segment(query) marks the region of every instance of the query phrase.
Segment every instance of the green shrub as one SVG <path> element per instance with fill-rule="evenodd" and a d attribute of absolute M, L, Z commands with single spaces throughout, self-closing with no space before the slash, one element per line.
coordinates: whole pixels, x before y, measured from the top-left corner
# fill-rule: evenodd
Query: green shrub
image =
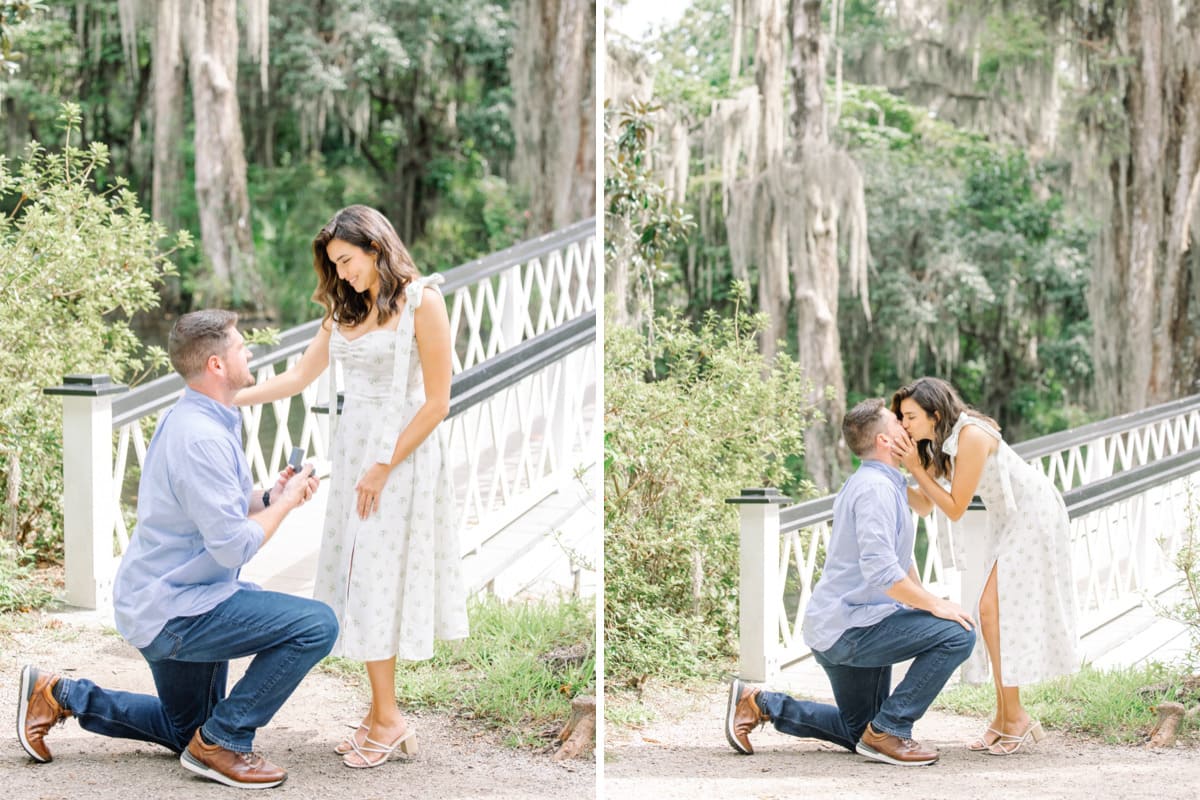
<path fill-rule="evenodd" d="M 811 493 L 810 485 L 791 486 L 786 458 L 802 452 L 802 433 L 818 416 L 807 400 L 813 394 L 797 365 L 784 355 L 768 364 L 758 352 L 756 339 L 766 319 L 737 311 L 728 319 L 710 313 L 696 328 L 673 316 L 655 320 L 653 344 L 633 329 L 608 327 L 605 348 L 605 616 L 606 676 L 617 684 L 650 675 L 673 678 L 711 674 L 720 658 L 730 655 L 737 622 L 738 553 L 736 508 L 724 502 L 749 486 L 783 486 L 795 497 Z"/>
<path fill-rule="evenodd" d="M 160 244 L 166 232 L 147 217 L 121 179 L 106 189 L 94 186 L 94 175 L 109 163 L 106 145 L 94 142 L 84 151 L 71 143 L 78 137 L 79 107 L 65 103 L 60 119 L 64 132 L 64 147 L 53 153 L 31 142 L 15 170 L 0 157 L 0 202 L 9 212 L 0 215 L 0 471 L 6 490 L 5 534 L 21 548 L 33 547 L 40 556 L 53 556 L 61 543 L 62 452 L 60 398 L 43 396 L 42 388 L 59 384 L 70 373 L 105 373 L 126 384 L 166 361 L 161 349 L 147 349 L 138 341 L 128 323 L 130 314 L 157 306 L 156 283 L 172 268 Z M 186 234 L 179 234 L 179 247 L 190 243 Z"/>

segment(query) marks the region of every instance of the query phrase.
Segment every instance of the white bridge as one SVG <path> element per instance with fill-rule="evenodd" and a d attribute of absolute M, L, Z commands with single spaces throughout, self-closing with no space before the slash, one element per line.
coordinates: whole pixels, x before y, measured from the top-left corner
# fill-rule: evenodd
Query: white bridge
<path fill-rule="evenodd" d="M 1170 603 L 1170 590 L 1183 580 L 1174 560 L 1195 521 L 1200 495 L 1192 491 L 1200 482 L 1200 394 L 1169 403 L 1014 445 L 1015 451 L 1049 477 L 1063 493 L 1070 519 L 1077 617 L 1085 655 L 1094 660 L 1155 623 L 1154 604 Z M 801 623 L 828 546 L 831 530 L 833 495 L 797 504 L 772 489 L 745 489 L 740 497 L 728 501 L 740 507 L 740 675 L 747 680 L 764 681 L 810 654 L 801 637 Z M 957 600 L 977 596 L 984 583 L 984 558 L 973 550 L 982 537 L 973 534 L 986 521 L 979 498 L 958 523 L 951 523 L 939 510 L 924 518 L 917 517 L 916 564 L 923 583 L 933 594 Z M 1177 627 L 1173 632 L 1150 634 L 1142 644 L 1143 652 L 1162 645 L 1161 639 L 1184 635 Z"/>
<path fill-rule="evenodd" d="M 446 421 L 466 571 L 472 589 L 507 596 L 528 588 L 552 572 L 570 575 L 568 590 L 580 591 L 599 557 L 598 426 L 596 309 L 599 251 L 594 218 L 445 272 L 443 285 L 454 344 L 451 407 Z M 105 608 L 110 604 L 112 579 L 136 520 L 136 489 L 148 442 L 160 414 L 177 400 L 184 383 L 174 374 L 131 390 L 102 375 L 75 375 L 45 393 L 63 396 L 64 539 L 67 603 L 86 608 Z M 328 470 L 328 408 L 342 377 L 326 374 L 296 398 L 243 409 L 245 451 L 258 485 L 272 485 L 294 446 L 302 447 L 321 473 Z M 286 524 L 308 529 L 275 537 L 264 550 L 296 563 L 314 555 L 322 517 L 315 501 L 296 511 Z M 277 346 L 257 353 L 251 364 L 261 382 L 297 362 L 318 329 L 319 319 L 285 332 Z M 299 542 L 304 553 L 284 552 Z"/>

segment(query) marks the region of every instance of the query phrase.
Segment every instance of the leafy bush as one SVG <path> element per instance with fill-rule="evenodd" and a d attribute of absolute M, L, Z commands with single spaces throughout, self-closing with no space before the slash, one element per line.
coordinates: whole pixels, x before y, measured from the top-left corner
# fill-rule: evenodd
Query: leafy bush
<path fill-rule="evenodd" d="M 737 622 L 738 556 L 737 511 L 724 501 L 750 486 L 782 486 L 797 497 L 812 492 L 808 485 L 788 486 L 787 457 L 802 452 L 802 433 L 818 416 L 806 400 L 812 391 L 796 364 L 784 355 L 768 364 L 757 350 L 756 335 L 765 327 L 765 318 L 737 311 L 727 318 L 710 313 L 697 328 L 672 315 L 655 321 L 653 345 L 635 330 L 611 327 L 605 333 L 605 614 L 606 676 L 616 684 L 650 675 L 675 678 L 710 674 L 716 660 L 731 653 Z M 747 301 L 743 288 L 737 310 Z"/>
<path fill-rule="evenodd" d="M 131 382 L 142 372 L 165 363 L 164 352 L 142 346 L 127 323 L 129 315 L 157 305 L 156 282 L 172 268 L 160 244 L 166 232 L 146 216 L 121 178 L 105 189 L 93 186 L 95 173 L 109 163 L 106 145 L 93 142 L 85 151 L 72 144 L 79 132 L 79 106 L 65 104 L 60 118 L 65 144 L 56 152 L 49 152 L 36 143 L 28 145 L 19 168 L 11 169 L 6 159 L 0 159 L 0 202 L 11 211 L 0 216 L 0 404 L 0 472 L 7 490 L 6 534 L 22 548 L 32 547 L 42 556 L 53 556 L 61 542 L 61 400 L 41 394 L 44 387 L 57 385 L 70 373 L 109 373 L 116 381 Z M 191 244 L 181 232 L 178 246 Z"/>

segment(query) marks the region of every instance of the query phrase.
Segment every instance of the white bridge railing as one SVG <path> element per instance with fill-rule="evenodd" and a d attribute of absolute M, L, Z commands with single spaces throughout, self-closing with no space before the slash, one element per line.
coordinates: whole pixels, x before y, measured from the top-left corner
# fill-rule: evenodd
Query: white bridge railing
<path fill-rule="evenodd" d="M 1172 559 L 1185 529 L 1188 497 L 1200 467 L 1200 395 L 1015 445 L 1013 449 L 1051 478 L 1064 494 L 1071 520 L 1077 610 L 1080 635 L 1096 629 L 1179 580 Z M 831 533 L 833 495 L 797 504 L 772 489 L 747 489 L 731 502 L 740 509 L 740 675 L 749 680 L 763 680 L 810 653 L 800 635 L 803 615 L 824 561 Z M 987 522 L 978 500 L 958 523 L 951 523 L 940 511 L 913 520 L 918 527 L 917 566 L 923 583 L 935 595 L 974 599 L 983 586 L 985 564 L 974 546 L 982 538 L 975 531 Z"/>
<path fill-rule="evenodd" d="M 486 543 L 496 531 L 596 460 L 598 434 L 596 299 L 599 258 L 594 219 L 583 222 L 445 272 L 443 286 L 454 344 L 451 411 L 443 427 L 449 440 L 464 555 L 486 556 Z M 64 398 L 64 539 L 67 603 L 92 608 L 108 604 L 116 560 L 125 550 L 137 515 L 133 499 L 149 440 L 161 412 L 176 401 L 184 385 L 178 375 L 169 375 L 131 391 L 103 376 L 68 376 L 62 386 L 44 390 Z M 342 379 L 327 372 L 298 397 L 243 409 L 246 454 L 258 485 L 271 484 L 294 446 L 302 447 L 322 472 L 328 470 L 328 416 L 332 386 L 341 387 Z M 261 382 L 296 363 L 319 327 L 319 319 L 285 332 L 277 345 L 255 356 L 251 364 Z"/>

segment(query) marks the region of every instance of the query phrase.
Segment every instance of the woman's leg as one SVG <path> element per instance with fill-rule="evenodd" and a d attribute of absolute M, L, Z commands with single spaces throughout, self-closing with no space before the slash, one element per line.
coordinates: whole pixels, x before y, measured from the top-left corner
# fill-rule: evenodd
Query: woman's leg
<path fill-rule="evenodd" d="M 1001 675 L 1000 635 L 997 564 L 993 564 L 980 601 L 980 624 L 991 663 L 992 673 L 996 689 L 997 709 L 991 727 L 1006 734 L 1021 735 L 1029 725 L 1030 717 L 1021 704 L 1018 687 L 1003 686 Z M 983 740 L 989 745 L 995 736 L 989 733 Z"/>
<path fill-rule="evenodd" d="M 407 725 L 396 704 L 395 689 L 395 670 L 396 658 L 382 660 L 364 662 L 370 683 L 372 696 L 371 705 L 363 724 L 368 726 L 369 731 L 365 732 L 360 729 L 356 735 L 360 743 L 368 737 L 382 746 L 389 746 L 406 732 Z M 360 764 L 364 761 L 358 754 L 352 752 L 346 757 L 351 763 Z M 373 761 L 379 758 L 380 754 L 366 750 L 367 759 Z"/>
<path fill-rule="evenodd" d="M 979 602 L 980 631 L 983 637 L 988 654 L 996 692 L 996 712 L 988 728 L 998 731 L 1003 731 L 1005 704 L 1005 697 L 1001 680 L 998 591 L 996 583 L 997 573 L 997 564 L 993 563 Z M 994 743 L 999 737 L 987 730 L 973 747 L 981 749 Z"/>

